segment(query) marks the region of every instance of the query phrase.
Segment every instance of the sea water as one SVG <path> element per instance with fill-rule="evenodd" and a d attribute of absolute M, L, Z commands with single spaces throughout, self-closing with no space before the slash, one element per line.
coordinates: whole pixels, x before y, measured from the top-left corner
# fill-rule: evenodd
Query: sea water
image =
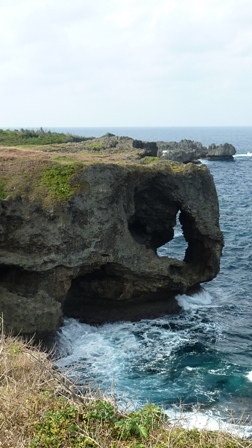
<path fill-rule="evenodd" d="M 114 397 L 120 406 L 132 409 L 150 401 L 163 407 L 171 419 L 177 419 L 189 428 L 195 426 L 229 430 L 252 438 L 252 250 L 252 128 L 69 128 L 62 131 L 88 136 L 99 136 L 109 132 L 145 140 L 180 140 L 186 138 L 199 141 L 206 145 L 213 143 L 232 143 L 238 151 L 233 162 L 215 161 L 205 162 L 214 178 L 220 203 L 220 225 L 224 234 L 225 242 L 220 272 L 216 279 L 203 285 L 204 290 L 192 296 L 183 295 L 176 297 L 183 310 L 177 315 L 136 322 L 121 322 L 96 326 L 81 323 L 77 320 L 67 318 L 57 337 L 57 345 L 61 356 L 56 363 L 59 367 L 67 370 L 77 384 L 91 385 Z M 159 256 L 174 256 L 182 259 L 186 246 L 179 222 L 175 229 L 175 236 L 173 241 L 159 249 Z"/>

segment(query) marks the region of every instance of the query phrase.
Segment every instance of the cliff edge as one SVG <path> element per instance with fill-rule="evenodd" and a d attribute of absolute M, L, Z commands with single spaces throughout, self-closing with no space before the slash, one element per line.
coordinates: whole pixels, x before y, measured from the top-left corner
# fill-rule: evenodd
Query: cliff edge
<path fill-rule="evenodd" d="M 147 317 L 177 311 L 175 295 L 214 278 L 218 274 L 223 242 L 223 238 L 219 226 L 219 212 L 217 195 L 212 176 L 205 166 L 185 165 L 169 161 L 161 161 L 156 157 L 143 157 L 142 149 L 132 148 L 131 139 L 120 137 L 113 148 L 99 147 L 99 141 L 84 143 L 31 147 L 0 148 L 0 311 L 4 317 L 6 328 L 16 333 L 30 333 L 58 329 L 63 315 L 77 317 L 87 322 L 99 323 L 109 321 Z M 172 257 L 157 257 L 157 248 L 173 239 L 176 219 L 180 220 L 187 246 L 184 260 L 178 260 Z"/>

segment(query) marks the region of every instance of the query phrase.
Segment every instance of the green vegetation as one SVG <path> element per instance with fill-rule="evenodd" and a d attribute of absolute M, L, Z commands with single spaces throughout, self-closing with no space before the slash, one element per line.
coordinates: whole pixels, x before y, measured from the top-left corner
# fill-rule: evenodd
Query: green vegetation
<path fill-rule="evenodd" d="M 252 441 L 240 439 L 230 435 L 216 431 L 185 430 L 181 427 L 172 425 L 159 407 L 147 403 L 141 410 L 130 412 L 121 412 L 112 401 L 86 391 L 84 396 L 76 393 L 76 387 L 53 366 L 47 355 L 30 343 L 25 342 L 20 339 L 5 336 L 0 330 L 0 448 L 14 447 L 33 448 L 169 448 L 252 448 Z"/>
<path fill-rule="evenodd" d="M 141 163 L 146 164 L 154 164 L 152 163 L 156 164 L 160 162 L 160 159 L 157 157 L 149 156 L 144 157 L 141 161 Z"/>
<path fill-rule="evenodd" d="M 51 196 L 56 199 L 62 200 L 66 200 L 70 198 L 76 191 L 78 187 L 76 184 L 74 186 L 71 182 L 71 179 L 75 173 L 79 172 L 82 166 L 76 163 L 74 164 L 65 164 L 54 163 L 52 166 L 47 168 L 43 173 L 40 181 L 42 185 L 47 186 Z"/>
<path fill-rule="evenodd" d="M 84 141 L 88 140 L 88 138 L 76 136 L 69 134 L 59 133 L 48 131 L 43 130 L 43 127 L 38 130 L 21 129 L 19 130 L 6 130 L 0 129 L 0 145 L 5 146 L 28 145 L 40 145 L 55 144 L 73 142 L 77 142 Z"/>
<path fill-rule="evenodd" d="M 31 442 L 31 448 L 41 448 L 66 446 L 77 447 L 92 447 L 99 446 L 96 440 L 97 427 L 101 429 L 104 439 L 113 443 L 106 446 L 115 446 L 114 442 L 119 439 L 123 445 L 123 441 L 134 441 L 132 446 L 145 446 L 142 442 L 148 440 L 151 431 L 159 428 L 166 419 L 161 410 L 155 406 L 151 405 L 147 405 L 141 411 L 124 414 L 120 413 L 111 403 L 97 399 L 91 401 L 88 407 L 83 405 L 81 409 L 71 405 L 66 405 L 62 400 L 58 402 L 59 409 L 46 412 L 35 427 L 36 433 Z"/>
<path fill-rule="evenodd" d="M 104 144 L 101 142 L 94 140 L 95 141 L 90 141 L 92 142 L 87 143 L 85 147 L 89 150 L 100 151 L 104 149 Z"/>
<path fill-rule="evenodd" d="M 115 134 L 108 132 L 101 137 L 108 137 L 106 138 L 115 137 Z"/>
<path fill-rule="evenodd" d="M 51 159 L 45 160 L 37 158 L 35 157 L 31 159 L 22 158 L 10 159 L 10 162 L 5 164 L 6 170 L 0 178 L 0 199 L 5 199 L 9 196 L 14 197 L 17 195 L 25 197 L 31 200 L 36 198 L 41 200 L 42 203 L 53 203 L 61 201 L 66 201 L 78 191 L 80 187 L 89 192 L 90 188 L 89 184 L 83 180 L 79 183 L 76 179 L 76 175 L 82 171 L 85 164 L 69 159 L 55 160 Z"/>
<path fill-rule="evenodd" d="M 6 188 L 4 180 L 1 177 L 0 180 L 0 199 L 4 199 L 6 196 Z"/>

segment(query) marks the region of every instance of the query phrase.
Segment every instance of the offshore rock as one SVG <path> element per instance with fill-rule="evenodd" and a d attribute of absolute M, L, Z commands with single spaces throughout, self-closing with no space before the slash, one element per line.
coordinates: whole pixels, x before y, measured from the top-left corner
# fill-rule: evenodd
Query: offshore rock
<path fill-rule="evenodd" d="M 161 160 L 171 160 L 183 163 L 196 162 L 200 159 L 217 160 L 233 160 L 236 150 L 234 146 L 228 143 L 223 144 L 219 145 L 211 144 L 208 148 L 204 146 L 199 142 L 188 140 L 183 140 L 179 142 L 157 142 L 158 150 L 157 154 Z"/>
<path fill-rule="evenodd" d="M 226 143 L 221 145 L 216 146 L 215 144 L 210 145 L 207 151 L 206 159 L 210 160 L 233 160 L 233 156 L 235 155 L 236 151 L 235 147 L 231 144 Z"/>
<path fill-rule="evenodd" d="M 157 142 L 158 150 L 158 156 L 163 160 L 171 160 L 183 163 L 194 162 L 201 158 L 206 157 L 207 153 L 207 148 L 203 146 L 200 142 L 193 141 L 185 139 L 179 142 Z"/>
<path fill-rule="evenodd" d="M 142 149 L 131 148 L 119 153 L 99 150 L 99 154 L 94 154 L 94 141 L 89 151 L 78 144 L 46 147 L 20 151 L 15 148 L 0 149 L 1 184 L 0 189 L 0 311 L 3 315 L 6 329 L 18 333 L 29 333 L 54 330 L 59 327 L 63 315 L 77 317 L 84 321 L 96 323 L 128 319 L 134 320 L 179 311 L 174 296 L 213 278 L 218 274 L 223 244 L 223 238 L 219 226 L 218 200 L 212 176 L 205 166 L 186 165 L 163 161 L 156 158 L 142 158 Z M 158 247 L 172 240 L 176 218 L 180 220 L 187 246 L 183 261 L 171 257 L 158 257 L 156 252 Z"/>

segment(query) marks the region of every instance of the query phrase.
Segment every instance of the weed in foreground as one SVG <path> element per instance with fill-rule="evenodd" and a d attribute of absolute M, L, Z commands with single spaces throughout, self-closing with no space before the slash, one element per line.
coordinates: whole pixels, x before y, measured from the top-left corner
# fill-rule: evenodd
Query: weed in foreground
<path fill-rule="evenodd" d="M 177 425 L 171 425 L 160 408 L 154 405 L 148 404 L 140 410 L 131 412 L 121 412 L 113 402 L 93 394 L 77 395 L 75 386 L 53 366 L 47 355 L 33 345 L 18 338 L 5 337 L 2 331 L 0 335 L 0 448 L 7 448 L 117 448 L 252 448 L 252 441 L 240 439 L 231 435 L 216 431 L 185 430 Z"/>

